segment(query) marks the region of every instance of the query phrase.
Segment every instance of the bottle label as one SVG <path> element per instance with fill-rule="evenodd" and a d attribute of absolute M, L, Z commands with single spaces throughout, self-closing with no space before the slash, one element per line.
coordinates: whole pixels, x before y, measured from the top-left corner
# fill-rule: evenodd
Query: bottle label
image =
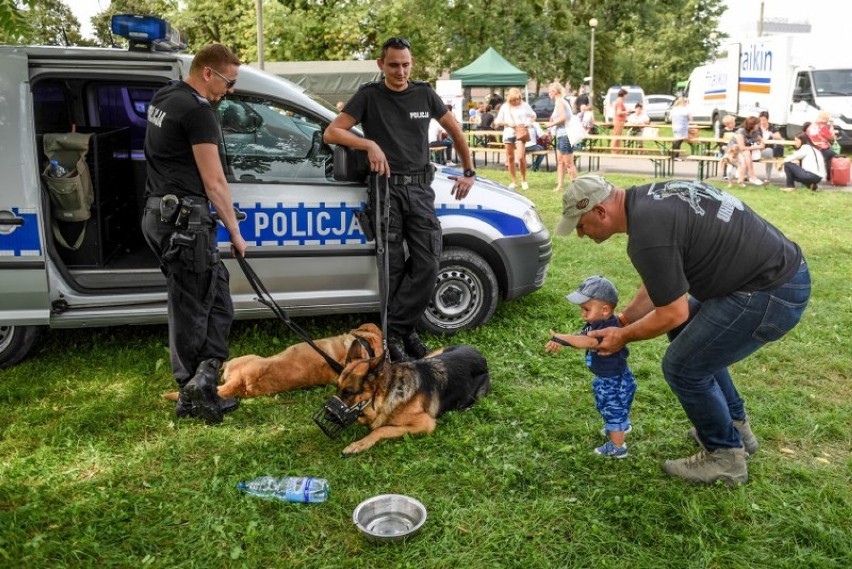
<path fill-rule="evenodd" d="M 310 494 L 312 477 L 299 477 L 297 478 L 291 478 L 288 482 L 286 492 L 286 500 L 294 502 L 310 502 Z"/>

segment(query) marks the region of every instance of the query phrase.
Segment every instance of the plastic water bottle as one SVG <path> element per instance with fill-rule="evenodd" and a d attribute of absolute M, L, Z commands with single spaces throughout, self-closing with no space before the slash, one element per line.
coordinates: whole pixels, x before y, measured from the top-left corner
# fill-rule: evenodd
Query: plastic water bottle
<path fill-rule="evenodd" d="M 51 160 L 48 171 L 52 177 L 63 177 L 68 174 L 68 170 L 60 163 L 56 160 Z"/>
<path fill-rule="evenodd" d="M 291 502 L 315 503 L 327 501 L 328 495 L 328 484 L 325 479 L 309 477 L 287 477 L 277 478 L 270 476 L 262 476 L 249 481 L 237 483 L 238 489 L 249 494 L 269 499 L 270 498 Z"/>

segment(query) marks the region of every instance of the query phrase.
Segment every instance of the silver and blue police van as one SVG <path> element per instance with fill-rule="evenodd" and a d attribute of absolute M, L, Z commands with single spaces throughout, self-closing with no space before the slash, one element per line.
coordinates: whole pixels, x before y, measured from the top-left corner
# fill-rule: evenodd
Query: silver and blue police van
<path fill-rule="evenodd" d="M 187 76 L 192 57 L 165 50 L 173 33 L 164 21 L 149 17 L 127 19 L 119 28 L 135 49 L 0 46 L 0 218 L 0 367 L 12 366 L 27 355 L 44 329 L 159 323 L 166 322 L 166 282 L 140 231 L 146 175 L 143 147 L 149 102 L 158 88 Z M 291 82 L 243 65 L 235 92 L 218 105 L 230 186 L 235 206 L 247 215 L 239 227 L 250 246 L 246 257 L 275 300 L 292 316 L 376 312 L 380 303 L 375 243 L 366 239 L 354 214 L 367 202 L 367 186 L 361 182 L 339 182 L 334 178 L 334 149 L 322 142 L 322 133 L 337 111 Z M 443 234 L 443 256 L 433 293 L 420 328 L 445 335 L 487 323 L 500 300 L 509 300 L 535 291 L 544 285 L 551 253 L 551 238 L 530 200 L 480 176 L 467 199 L 457 202 L 450 193 L 455 169 L 439 166 L 433 186 Z M 44 135 L 72 132 L 91 133 L 86 159 L 95 195 L 89 220 L 69 223 L 55 218 L 42 174 L 48 161 L 44 149 Z M 219 235 L 220 250 L 231 273 L 231 288 L 237 319 L 270 317 L 274 314 L 260 303 L 229 252 L 228 236 L 222 228 Z"/>

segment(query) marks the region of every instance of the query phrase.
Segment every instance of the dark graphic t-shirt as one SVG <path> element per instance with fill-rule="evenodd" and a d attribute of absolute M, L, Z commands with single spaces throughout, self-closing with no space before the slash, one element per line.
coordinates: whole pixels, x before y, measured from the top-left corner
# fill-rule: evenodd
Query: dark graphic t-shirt
<path fill-rule="evenodd" d="M 366 137 L 376 142 L 385 154 L 393 174 L 403 174 L 423 171 L 429 164 L 428 132 L 430 119 L 440 119 L 447 111 L 446 105 L 428 83 L 417 81 L 411 81 L 406 91 L 398 92 L 388 89 L 383 82 L 373 82 L 362 85 L 345 106 L 343 110 L 361 124 Z"/>
<path fill-rule="evenodd" d="M 206 143 L 220 145 L 221 134 L 216 114 L 209 102 L 183 81 L 172 83 L 158 91 L 152 99 L 148 109 L 148 120 L 144 147 L 147 164 L 146 196 L 173 194 L 179 197 L 190 196 L 205 196 L 205 189 L 193 155 L 192 145 Z"/>
<path fill-rule="evenodd" d="M 669 181 L 630 188 L 626 193 L 625 203 L 628 225 L 628 255 L 641 276 L 655 307 L 669 304 L 687 292 L 699 300 L 722 296 L 738 291 L 770 290 L 787 282 L 798 269 L 802 259 L 802 253 L 798 245 L 785 237 L 780 231 L 734 196 L 707 184 L 687 181 Z"/>
<path fill-rule="evenodd" d="M 606 356 L 602 356 L 592 349 L 586 350 L 586 361 L 587 365 L 594 374 L 599 377 L 617 377 L 622 375 L 627 369 L 627 358 L 629 355 L 629 350 L 626 346 L 614 354 Z M 611 316 L 609 319 L 596 322 L 588 323 L 584 326 L 580 333 L 583 335 L 587 335 L 589 331 L 602 329 L 612 327 L 619 327 L 620 324 L 616 316 Z"/>

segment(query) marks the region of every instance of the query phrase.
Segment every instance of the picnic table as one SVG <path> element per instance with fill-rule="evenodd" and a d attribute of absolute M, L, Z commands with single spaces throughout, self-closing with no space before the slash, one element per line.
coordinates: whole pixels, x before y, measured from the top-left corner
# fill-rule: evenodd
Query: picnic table
<path fill-rule="evenodd" d="M 503 137 L 503 129 L 495 130 L 467 131 L 464 133 L 467 139 L 474 165 L 476 167 L 477 156 L 481 156 L 484 161 L 484 165 L 488 166 L 489 155 L 494 163 L 501 163 L 505 162 L 506 153 L 505 145 L 502 141 Z M 556 152 L 555 147 L 552 143 L 549 147 L 543 150 L 528 151 L 524 154 L 532 160 L 535 156 L 544 155 L 545 166 L 549 171 L 549 156 L 556 158 Z"/>

